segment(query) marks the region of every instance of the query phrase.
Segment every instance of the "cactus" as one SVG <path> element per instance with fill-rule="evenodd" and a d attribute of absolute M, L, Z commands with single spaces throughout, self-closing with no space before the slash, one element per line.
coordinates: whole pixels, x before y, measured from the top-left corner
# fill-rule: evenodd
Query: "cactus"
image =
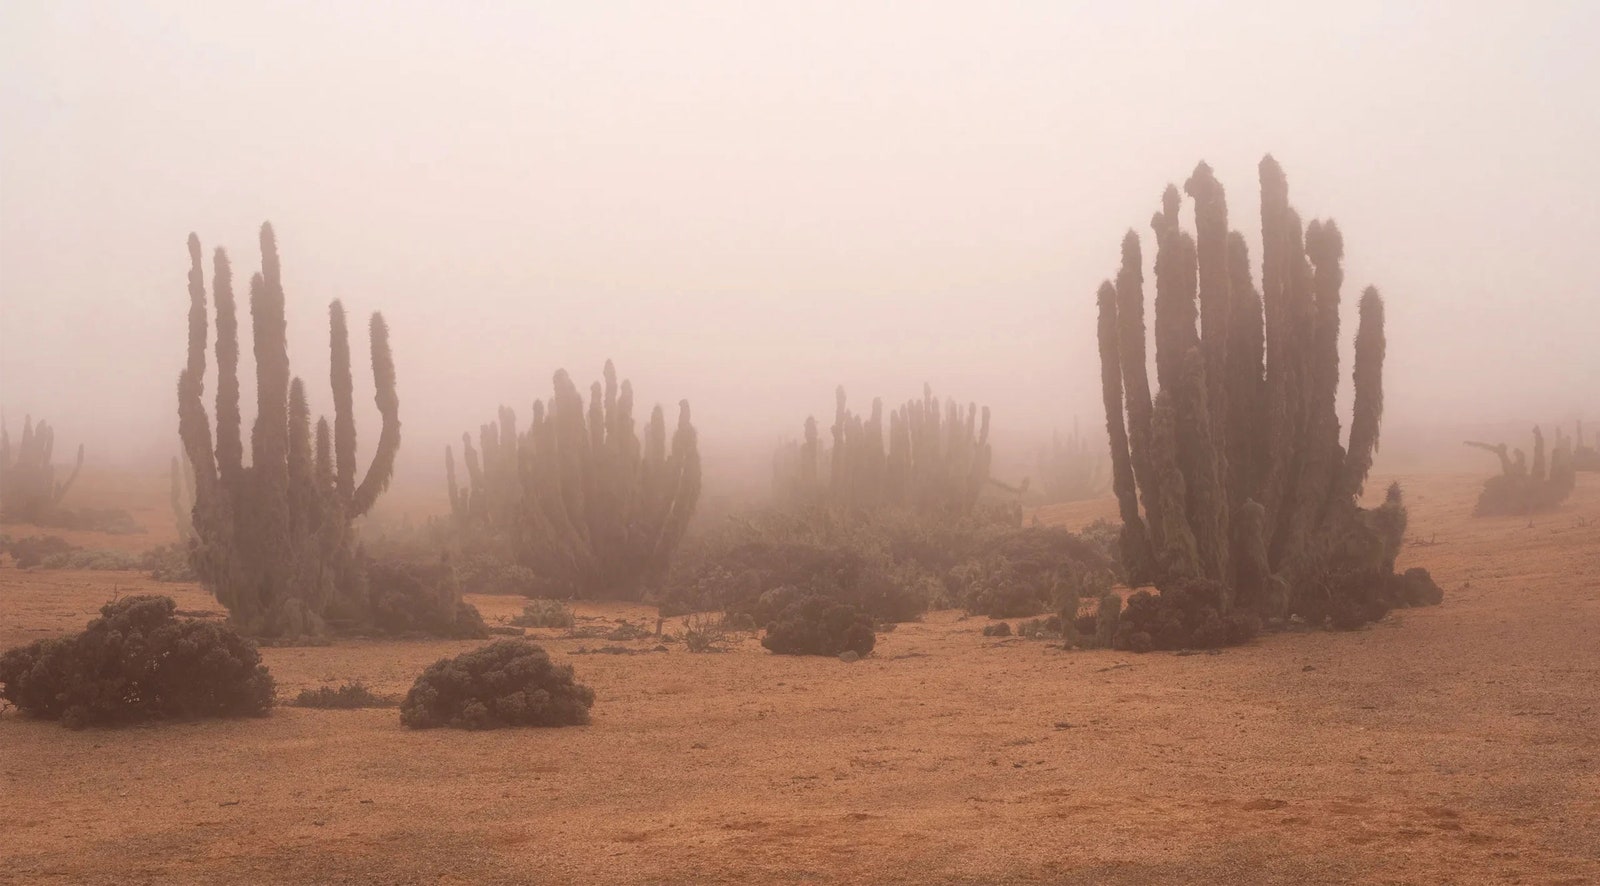
<path fill-rule="evenodd" d="M 1582 421 L 1578 420 L 1576 427 L 1576 436 L 1572 448 L 1572 463 L 1575 471 L 1594 472 L 1600 472 L 1600 446 L 1588 445 L 1585 440 L 1585 434 Z"/>
<path fill-rule="evenodd" d="M 186 457 L 175 456 L 171 459 L 170 472 L 170 502 L 179 542 L 186 547 L 194 536 L 193 515 L 195 494 L 194 489 L 195 480 L 193 468 Z"/>
<path fill-rule="evenodd" d="M 229 610 L 231 620 L 242 633 L 266 637 L 315 636 L 327 632 L 330 622 L 369 625 L 373 612 L 364 569 L 355 551 L 352 521 L 370 510 L 392 475 L 399 439 L 398 401 L 387 327 L 381 315 L 374 313 L 369 326 L 376 401 L 383 420 L 377 450 L 359 487 L 353 482 L 356 471 L 348 340 L 343 306 L 336 300 L 330 306 L 330 345 L 335 406 L 334 444 L 325 418 L 316 424 L 315 445 L 303 381 L 291 376 L 286 340 L 285 301 L 275 240 L 270 223 L 260 229 L 262 268 L 250 282 L 250 306 L 257 380 L 257 415 L 251 436 L 251 461 L 245 467 L 240 422 L 236 310 L 228 255 L 220 248 L 214 252 L 212 294 L 216 312 L 218 374 L 215 443 L 203 399 L 207 336 L 207 298 L 200 240 L 190 234 L 188 361 L 177 382 L 180 434 L 193 477 L 191 558 L 204 586 Z"/>
<path fill-rule="evenodd" d="M 36 424 L 26 415 L 21 438 L 14 451 L 4 424 L 0 421 L 0 520 L 37 524 L 48 519 L 62 501 L 78 477 L 84 461 L 84 447 L 80 444 L 72 471 L 64 480 L 56 480 L 55 466 L 52 461 L 54 446 L 54 429 L 42 419 Z"/>
<path fill-rule="evenodd" d="M 1036 456 L 1036 468 L 1044 503 L 1072 502 L 1097 497 L 1103 490 L 1101 471 L 1101 460 L 1094 452 L 1087 438 L 1083 435 L 1075 418 L 1071 435 L 1064 437 L 1058 432 L 1053 435 L 1049 446 L 1041 448 Z"/>
<path fill-rule="evenodd" d="M 1571 494 L 1576 484 L 1576 473 L 1579 469 L 1573 441 L 1557 429 L 1555 442 L 1547 461 L 1544 434 L 1539 426 L 1533 428 L 1534 454 L 1531 467 L 1527 465 L 1523 452 L 1519 450 L 1509 454 L 1507 444 L 1492 444 L 1466 440 L 1465 445 L 1494 453 L 1498 457 L 1501 473 L 1486 480 L 1474 509 L 1474 516 L 1524 515 L 1555 508 Z"/>
<path fill-rule="evenodd" d="M 468 540 L 488 538 L 539 578 L 543 593 L 635 599 L 664 575 L 694 513 L 702 486 L 697 432 L 691 423 L 689 402 L 683 400 L 669 450 L 662 407 L 653 409 L 642 443 L 634 427 L 632 383 L 618 381 L 613 363 L 606 361 L 603 382 L 592 385 L 587 408 L 565 369 L 555 373 L 552 398 L 534 402 L 530 427 L 519 434 L 514 411 L 501 406 L 497 421 L 480 426 L 478 447 L 463 433 L 463 454 L 469 479 L 466 488 L 459 487 L 453 448 L 445 448 L 447 479 L 454 519 Z"/>
<path fill-rule="evenodd" d="M 883 401 L 875 399 L 866 418 L 849 410 L 844 387 L 836 389 L 834 422 L 830 429 L 834 446 L 820 451 L 815 417 L 806 418 L 804 443 L 783 443 L 774 459 L 774 491 L 780 500 L 792 504 L 818 504 L 847 511 L 870 510 L 882 507 L 908 507 L 923 511 L 958 514 L 971 512 L 989 484 L 1019 495 L 1027 490 L 1027 481 L 1015 488 L 991 477 L 992 449 L 989 442 L 990 410 L 970 403 L 964 410 L 953 400 L 941 404 L 926 384 L 922 396 L 889 413 L 886 444 Z"/>
<path fill-rule="evenodd" d="M 1377 449 L 1382 412 L 1383 302 L 1375 289 L 1367 288 L 1360 302 L 1354 369 L 1354 418 L 1345 448 L 1336 411 L 1343 240 L 1333 221 L 1314 221 L 1304 228 L 1289 202 L 1286 178 L 1270 155 L 1261 162 L 1263 290 L 1254 289 L 1244 238 L 1228 229 L 1225 193 L 1206 164 L 1200 163 L 1184 187 L 1194 202 L 1195 238 L 1179 226 L 1180 194 L 1169 185 L 1152 222 L 1156 245 L 1155 337 L 1158 396 L 1151 398 L 1145 368 L 1141 252 L 1137 233 L 1127 232 L 1116 282 L 1102 283 L 1099 293 L 1101 363 L 1115 488 L 1124 520 L 1122 555 L 1132 577 L 1163 589 L 1205 580 L 1221 588 L 1220 612 L 1242 607 L 1271 616 L 1314 610 L 1313 598 L 1327 594 L 1331 575 L 1379 588 L 1393 570 L 1393 557 L 1357 557 L 1352 551 L 1399 549 L 1386 514 L 1404 510 L 1396 487 L 1381 514 L 1356 507 Z"/>

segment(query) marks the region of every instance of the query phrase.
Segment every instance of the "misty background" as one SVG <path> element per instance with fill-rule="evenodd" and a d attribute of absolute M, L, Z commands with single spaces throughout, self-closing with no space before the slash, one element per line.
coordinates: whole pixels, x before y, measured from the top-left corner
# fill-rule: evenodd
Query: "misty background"
<path fill-rule="evenodd" d="M 772 446 L 814 413 L 826 429 L 839 383 L 857 408 L 934 392 L 993 407 L 1000 477 L 1013 481 L 1052 429 L 1101 429 L 1094 289 L 1117 269 L 1122 232 L 1137 229 L 1153 259 L 1148 223 L 1164 187 L 1207 159 L 1229 191 L 1231 222 L 1249 238 L 1259 286 L 1258 160 L 1269 151 L 1283 163 L 1302 216 L 1337 219 L 1346 240 L 1345 378 L 1356 294 L 1370 282 L 1387 296 L 1386 439 L 1456 441 L 1464 429 L 1505 428 L 1521 446 L 1531 423 L 1600 419 L 1600 135 L 1600 3 L 1086 4 L 675 3 L 465 4 L 348 1 L 337 3 L 9 3 L 0 8 L 0 404 L 14 434 L 29 411 L 57 426 L 58 452 L 84 441 L 92 464 L 162 464 L 177 451 L 175 381 L 184 358 L 188 232 L 210 248 L 228 247 L 239 291 L 259 265 L 256 228 L 272 220 L 283 261 L 293 371 L 306 380 L 314 412 L 330 414 L 326 303 L 339 297 L 351 312 L 363 465 L 377 437 L 364 318 L 381 309 L 392 328 L 404 432 L 396 479 L 444 502 L 442 447 L 509 404 L 524 418 L 562 366 L 585 388 L 611 356 L 642 405 L 691 400 L 709 476 L 743 465 L 764 483 Z M 247 327 L 241 329 L 247 424 L 254 388 Z"/>

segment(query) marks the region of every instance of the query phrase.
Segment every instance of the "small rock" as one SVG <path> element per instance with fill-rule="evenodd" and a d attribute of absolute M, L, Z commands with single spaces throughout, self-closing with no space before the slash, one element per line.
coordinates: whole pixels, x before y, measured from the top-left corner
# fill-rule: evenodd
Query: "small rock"
<path fill-rule="evenodd" d="M 219 807 L 226 807 L 240 805 L 240 800 L 228 800 L 219 802 Z"/>
<path fill-rule="evenodd" d="M 1302 667 L 1302 672 L 1308 672 L 1316 670 L 1315 666 L 1308 664 Z"/>
<path fill-rule="evenodd" d="M 854 650 L 847 650 L 839 655 L 839 659 L 843 662 L 848 663 L 852 663 L 857 661 L 860 659 L 860 655 Z"/>
<path fill-rule="evenodd" d="M 318 819 L 313 821 L 314 826 L 322 827 L 326 825 L 326 820 Z"/>
<path fill-rule="evenodd" d="M 1065 721 L 1059 721 L 1053 724 L 1055 729 L 1068 729 L 1073 728 L 1073 724 Z"/>

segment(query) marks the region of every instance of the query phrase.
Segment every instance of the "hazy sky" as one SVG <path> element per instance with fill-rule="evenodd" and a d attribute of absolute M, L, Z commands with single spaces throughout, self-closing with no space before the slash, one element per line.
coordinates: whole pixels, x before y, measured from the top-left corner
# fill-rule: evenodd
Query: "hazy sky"
<path fill-rule="evenodd" d="M 930 380 L 938 391 L 992 404 L 998 428 L 1011 434 L 1100 421 L 1093 291 L 1116 268 L 1121 233 L 1147 229 L 1161 190 L 1204 158 L 1216 167 L 1259 270 L 1256 162 L 1270 150 L 1285 166 L 1302 215 L 1337 219 L 1346 237 L 1347 297 L 1373 282 L 1388 296 L 1390 421 L 1600 419 L 1600 3 L 562 3 L 76 3 L 21 0 L 0 5 L 0 400 L 14 429 L 25 410 L 49 415 L 64 442 L 87 440 L 104 461 L 176 452 L 174 381 L 184 358 L 186 234 L 229 249 L 241 278 L 258 268 L 255 227 L 270 218 L 283 253 L 294 369 L 327 411 L 326 303 L 337 296 L 359 317 L 381 308 L 393 329 L 405 432 L 400 471 L 438 473 L 442 443 L 508 402 L 524 414 L 560 366 L 586 384 L 612 356 L 646 403 L 691 398 L 706 449 L 797 432 L 805 413 L 829 411 L 833 386 L 903 400 Z M 356 376 L 364 454 L 375 440 L 370 374 Z"/>

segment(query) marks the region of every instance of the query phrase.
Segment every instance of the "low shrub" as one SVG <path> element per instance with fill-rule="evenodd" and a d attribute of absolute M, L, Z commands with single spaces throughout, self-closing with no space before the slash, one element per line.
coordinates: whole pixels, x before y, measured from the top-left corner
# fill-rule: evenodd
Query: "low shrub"
<path fill-rule="evenodd" d="M 511 619 L 511 624 L 518 627 L 547 628 L 571 628 L 575 623 L 575 615 L 570 607 L 558 600 L 538 598 L 525 602 L 523 612 Z"/>
<path fill-rule="evenodd" d="M 83 632 L 68 637 L 41 640 L 0 654 L 0 696 L 28 715 L 60 721 L 70 728 L 147 720 L 265 715 L 273 702 L 274 684 L 254 644 L 223 625 L 175 617 L 175 602 L 166 596 L 135 596 L 109 602 Z"/>
<path fill-rule="evenodd" d="M 446 727 L 468 729 L 485 729 L 520 726 L 550 727 L 587 724 L 594 697 L 592 690 L 576 681 L 572 666 L 554 664 L 544 648 L 524 640 L 508 639 L 434 663 L 421 674 L 401 704 L 401 723 L 412 728 Z"/>
<path fill-rule="evenodd" d="M 726 644 L 732 631 L 729 617 L 720 614 L 698 613 L 688 616 L 685 620 L 681 637 L 687 650 L 692 653 L 701 653 L 726 651 Z"/>
<path fill-rule="evenodd" d="M 142 556 L 139 568 L 148 571 L 154 580 L 166 582 L 193 582 L 199 580 L 198 575 L 194 570 L 187 546 L 179 541 L 147 549 Z"/>
<path fill-rule="evenodd" d="M 48 559 L 81 550 L 76 546 L 57 536 L 33 536 L 22 538 L 13 538 L 9 536 L 0 536 L 0 553 L 8 554 L 16 567 L 25 569 L 40 566 Z"/>
<path fill-rule="evenodd" d="M 1064 639 L 1063 629 L 1064 623 L 1060 615 L 1051 615 L 1044 618 L 1035 618 L 1020 622 L 1017 628 L 1017 635 L 1026 639 Z"/>
<path fill-rule="evenodd" d="M 764 647 L 778 654 L 836 656 L 846 651 L 853 651 L 862 656 L 869 654 L 875 644 L 872 617 L 854 606 L 820 595 L 812 595 L 787 605 L 769 625 L 761 642 Z"/>
<path fill-rule="evenodd" d="M 986 637 L 1008 637 L 1012 636 L 1012 629 L 1009 622 L 1001 621 L 986 625 L 982 629 L 982 635 Z"/>
<path fill-rule="evenodd" d="M 297 707 L 324 709 L 352 709 L 394 707 L 395 702 L 375 694 L 361 682 L 357 681 L 336 686 L 327 685 L 312 689 L 302 690 L 291 704 Z"/>
<path fill-rule="evenodd" d="M 1217 582 L 1203 579 L 1191 579 L 1171 586 L 1156 594 L 1141 590 L 1129 597 L 1125 609 L 1118 614 L 1112 648 L 1137 652 L 1156 650 L 1208 649 L 1244 643 L 1255 637 L 1261 629 L 1261 620 L 1253 612 L 1238 610 L 1224 617 L 1220 613 L 1224 586 Z"/>
<path fill-rule="evenodd" d="M 450 568 L 442 562 L 423 564 L 403 561 L 373 560 L 366 565 L 373 627 L 385 634 L 400 636 L 425 636 L 458 639 L 483 639 L 489 636 L 488 629 L 476 607 L 462 601 Z"/>

